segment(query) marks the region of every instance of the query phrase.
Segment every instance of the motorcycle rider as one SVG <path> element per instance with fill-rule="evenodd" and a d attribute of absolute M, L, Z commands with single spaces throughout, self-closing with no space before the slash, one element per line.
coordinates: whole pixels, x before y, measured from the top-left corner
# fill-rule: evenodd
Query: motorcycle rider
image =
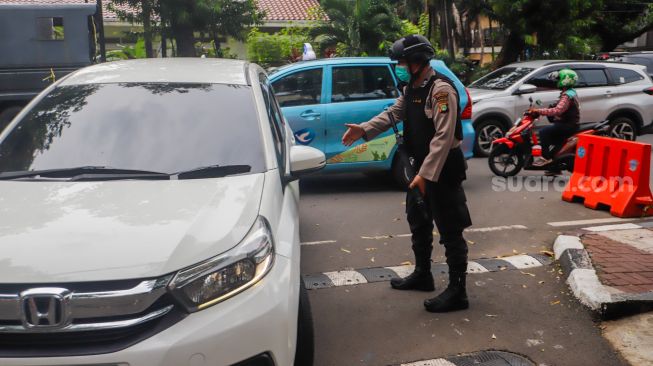
<path fill-rule="evenodd" d="M 537 115 L 542 115 L 551 117 L 552 124 L 543 128 L 539 131 L 540 140 L 542 148 L 542 156 L 537 158 L 532 165 L 538 167 L 543 167 L 551 163 L 553 157 L 562 146 L 564 142 L 578 131 L 580 118 L 580 106 L 577 95 L 574 87 L 578 79 L 577 73 L 571 69 L 565 68 L 549 74 L 549 79 L 557 82 L 557 87 L 562 90 L 560 96 L 555 106 L 549 108 L 531 109 L 528 111 Z"/>
<path fill-rule="evenodd" d="M 435 298 L 425 300 L 424 305 L 427 311 L 444 312 L 465 309 L 469 306 L 466 291 L 466 276 L 468 247 L 462 231 L 472 225 L 462 184 L 466 176 L 466 163 L 460 146 L 463 139 L 457 92 L 450 80 L 435 72 L 429 62 L 434 56 L 434 48 L 424 36 L 412 35 L 396 41 L 391 48 L 390 58 L 398 61 L 397 76 L 410 75 L 405 91 L 388 110 L 396 120 L 404 121 L 404 137 L 405 145 L 415 162 L 414 167 L 418 173 L 410 184 L 410 188 L 418 187 L 424 199 L 428 213 L 421 216 L 416 208 L 418 199 L 412 194 L 407 195 L 406 204 L 407 219 L 412 235 L 412 247 L 415 257 L 415 271 L 405 278 L 396 278 L 391 281 L 392 289 L 403 290 L 435 291 L 434 280 L 431 271 L 431 261 L 434 219 L 440 236 L 440 243 L 445 246 L 445 254 L 449 270 L 449 286 Z M 392 123 L 388 113 L 384 112 L 361 125 L 347 124 L 348 129 L 343 137 L 343 144 L 349 146 L 360 138 L 370 140 L 391 127 Z"/>

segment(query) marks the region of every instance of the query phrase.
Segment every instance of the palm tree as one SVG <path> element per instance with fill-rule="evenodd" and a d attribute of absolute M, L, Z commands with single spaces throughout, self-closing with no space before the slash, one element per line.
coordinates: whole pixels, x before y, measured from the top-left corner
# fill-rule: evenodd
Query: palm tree
<path fill-rule="evenodd" d="M 400 20 L 386 0 L 322 0 L 321 5 L 324 12 L 328 19 L 310 30 L 310 34 L 320 45 L 320 49 L 337 48 L 339 55 L 344 56 L 380 55 L 385 53 L 385 46 L 400 35 L 401 27 Z"/>

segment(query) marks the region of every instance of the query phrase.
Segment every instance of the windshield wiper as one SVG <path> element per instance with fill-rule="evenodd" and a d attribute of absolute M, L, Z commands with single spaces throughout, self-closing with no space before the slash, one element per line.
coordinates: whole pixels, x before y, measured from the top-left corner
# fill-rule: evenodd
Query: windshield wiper
<path fill-rule="evenodd" d="M 227 165 L 223 166 L 219 165 L 212 165 L 192 169 L 171 174 L 171 179 L 188 179 L 215 178 L 231 175 L 248 173 L 252 170 L 250 165 Z"/>
<path fill-rule="evenodd" d="M 88 166 L 71 168 L 6 172 L 0 173 L 0 180 L 10 180 L 28 178 L 59 179 L 64 179 L 68 181 L 92 181 L 97 180 L 101 181 L 112 180 L 135 179 L 161 180 L 215 178 L 238 174 L 249 173 L 252 167 L 248 165 L 228 165 L 224 166 L 216 165 L 211 165 L 173 173 L 163 173 L 144 170 L 126 169 L 97 166 Z"/>
<path fill-rule="evenodd" d="M 139 179 L 153 178 L 168 179 L 169 175 L 164 173 L 142 170 L 116 168 L 100 166 L 82 166 L 84 167 L 23 171 L 16 171 L 0 173 L 0 180 L 8 180 L 24 178 L 71 178 L 71 180 L 75 180 L 100 179 L 104 180 L 111 179 L 129 179 L 141 178 Z"/>

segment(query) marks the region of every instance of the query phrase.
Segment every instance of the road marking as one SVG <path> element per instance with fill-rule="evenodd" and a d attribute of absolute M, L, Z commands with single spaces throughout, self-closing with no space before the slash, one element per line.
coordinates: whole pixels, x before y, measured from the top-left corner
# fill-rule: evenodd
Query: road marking
<path fill-rule="evenodd" d="M 328 272 L 324 273 L 331 281 L 335 287 L 342 286 L 361 284 L 368 283 L 364 276 L 360 273 L 356 271 L 336 271 L 334 272 Z"/>
<path fill-rule="evenodd" d="M 527 229 L 527 227 L 523 225 L 509 225 L 505 226 L 488 227 L 484 228 L 470 228 L 465 230 L 465 232 L 489 232 L 507 230 L 522 230 Z"/>
<path fill-rule="evenodd" d="M 583 230 L 594 232 L 599 232 L 615 230 L 637 229 L 643 228 L 639 225 L 638 225 L 631 223 L 624 223 L 626 224 L 610 225 L 600 226 L 583 228 Z"/>
<path fill-rule="evenodd" d="M 599 224 L 603 224 L 621 222 L 626 222 L 636 220 L 634 219 L 610 218 L 604 218 L 600 219 L 593 219 L 581 220 L 569 221 L 551 222 L 546 224 L 554 227 L 577 226 L 581 226 Z"/>
<path fill-rule="evenodd" d="M 455 364 L 445 359 L 439 358 L 441 359 L 436 359 L 420 361 L 409 363 L 401 364 L 401 366 L 456 366 Z"/>
<path fill-rule="evenodd" d="M 313 245 L 326 244 L 337 243 L 337 240 L 324 240 L 322 241 L 302 242 L 301 245 Z"/>
<path fill-rule="evenodd" d="M 518 269 L 524 269 L 538 267 L 542 265 L 538 260 L 528 255 L 518 255 L 503 258 L 501 258 L 510 263 Z"/>
<path fill-rule="evenodd" d="M 469 261 L 468 264 L 467 269 L 468 273 L 482 273 L 489 272 L 487 269 L 478 263 L 473 261 Z"/>
<path fill-rule="evenodd" d="M 502 226 L 489 227 L 479 228 L 470 228 L 463 231 L 467 232 L 490 232 L 506 230 L 520 230 L 529 229 L 523 225 L 504 225 Z M 371 240 L 382 240 L 394 238 L 407 237 L 411 237 L 413 234 L 400 234 L 396 235 L 388 234 L 387 235 L 369 236 L 361 236 L 362 239 Z M 437 231 L 432 233 L 435 235 L 438 235 Z"/>
<path fill-rule="evenodd" d="M 392 278 L 401 277 L 406 277 L 414 271 L 415 265 L 403 265 L 399 266 L 366 268 L 357 270 L 348 270 L 302 275 L 305 287 L 310 290 L 344 286 L 349 286 L 368 283 L 388 281 Z M 476 274 L 506 270 L 515 270 L 538 267 L 550 264 L 553 259 L 539 255 L 518 255 L 509 257 L 484 259 L 479 259 L 468 262 L 468 274 Z M 432 273 L 439 273 L 446 268 L 446 263 L 434 263 L 432 266 Z"/>

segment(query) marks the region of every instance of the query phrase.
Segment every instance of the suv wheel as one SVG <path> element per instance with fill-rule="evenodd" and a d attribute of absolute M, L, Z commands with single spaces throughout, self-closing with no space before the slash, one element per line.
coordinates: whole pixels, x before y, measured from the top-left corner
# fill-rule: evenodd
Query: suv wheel
<path fill-rule="evenodd" d="M 476 136 L 474 144 L 474 152 L 476 156 L 485 157 L 489 156 L 493 140 L 503 137 L 507 130 L 501 121 L 494 119 L 489 119 L 481 122 L 476 126 Z"/>
<path fill-rule="evenodd" d="M 627 117 L 618 117 L 611 121 L 610 125 L 610 129 L 609 136 L 615 138 L 631 141 L 636 140 L 637 132 L 636 125 L 634 121 Z"/>
<path fill-rule="evenodd" d="M 300 291 L 297 332 L 296 351 L 295 355 L 294 366 L 312 366 L 314 358 L 314 334 L 312 314 L 307 291 L 302 280 L 300 282 Z"/>

